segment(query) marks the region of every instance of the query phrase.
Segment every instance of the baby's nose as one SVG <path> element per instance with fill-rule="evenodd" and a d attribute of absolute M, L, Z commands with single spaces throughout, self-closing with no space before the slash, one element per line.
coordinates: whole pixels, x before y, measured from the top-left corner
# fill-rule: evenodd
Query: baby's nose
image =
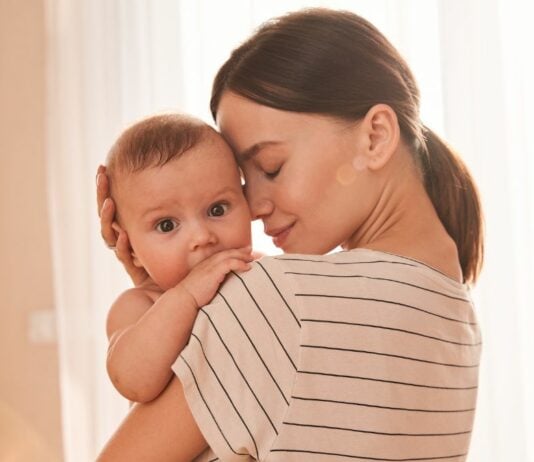
<path fill-rule="evenodd" d="M 204 224 L 198 224 L 192 231 L 190 243 L 190 249 L 193 250 L 209 245 L 213 245 L 217 243 L 217 236 L 210 227 Z"/>

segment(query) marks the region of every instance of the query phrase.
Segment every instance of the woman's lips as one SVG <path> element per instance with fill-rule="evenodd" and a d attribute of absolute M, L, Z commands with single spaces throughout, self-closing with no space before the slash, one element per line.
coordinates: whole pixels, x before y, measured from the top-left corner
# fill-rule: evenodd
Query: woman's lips
<path fill-rule="evenodd" d="M 266 231 L 266 234 L 272 236 L 273 240 L 273 244 L 277 247 L 281 248 L 284 244 L 294 225 L 294 223 L 284 227 Z"/>

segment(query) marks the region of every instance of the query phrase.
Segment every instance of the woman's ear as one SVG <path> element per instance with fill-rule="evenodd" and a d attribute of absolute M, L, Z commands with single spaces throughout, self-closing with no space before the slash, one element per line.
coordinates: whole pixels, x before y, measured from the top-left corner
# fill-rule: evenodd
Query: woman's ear
<path fill-rule="evenodd" d="M 390 106 L 385 104 L 376 104 L 368 111 L 360 125 L 361 134 L 364 138 L 364 148 L 360 155 L 364 157 L 366 166 L 369 170 L 378 170 L 385 166 L 395 152 L 398 146 L 400 138 L 400 129 L 396 114 Z"/>

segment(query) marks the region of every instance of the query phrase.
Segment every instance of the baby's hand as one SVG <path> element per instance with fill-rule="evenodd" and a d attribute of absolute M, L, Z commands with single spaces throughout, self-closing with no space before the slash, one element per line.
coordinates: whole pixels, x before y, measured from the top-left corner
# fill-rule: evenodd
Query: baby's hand
<path fill-rule="evenodd" d="M 224 280 L 227 274 L 232 271 L 245 271 L 251 268 L 250 262 L 254 259 L 251 253 L 251 247 L 247 247 L 239 249 L 234 249 L 226 250 L 216 253 L 200 263 L 191 270 L 187 277 L 182 280 L 180 284 L 195 300 L 198 308 L 199 308 L 209 303 L 215 295 L 220 285 Z"/>

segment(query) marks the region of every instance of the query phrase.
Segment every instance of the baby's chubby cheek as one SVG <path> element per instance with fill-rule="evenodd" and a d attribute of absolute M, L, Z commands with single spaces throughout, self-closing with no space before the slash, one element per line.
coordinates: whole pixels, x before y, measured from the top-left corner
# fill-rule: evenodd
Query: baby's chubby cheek
<path fill-rule="evenodd" d="M 160 266 L 152 271 L 147 271 L 156 284 L 163 290 L 167 290 L 172 288 L 179 284 L 187 275 L 192 267 L 193 266 L 178 264 L 179 265 L 173 264 L 175 265 L 170 265 Z"/>
<path fill-rule="evenodd" d="M 185 277 L 192 269 L 205 260 L 221 250 L 223 249 L 210 249 L 212 250 L 207 250 L 203 252 L 199 252 L 189 255 L 187 259 L 187 264 L 185 268 L 181 268 L 182 272 L 184 272 L 183 277 Z"/>

